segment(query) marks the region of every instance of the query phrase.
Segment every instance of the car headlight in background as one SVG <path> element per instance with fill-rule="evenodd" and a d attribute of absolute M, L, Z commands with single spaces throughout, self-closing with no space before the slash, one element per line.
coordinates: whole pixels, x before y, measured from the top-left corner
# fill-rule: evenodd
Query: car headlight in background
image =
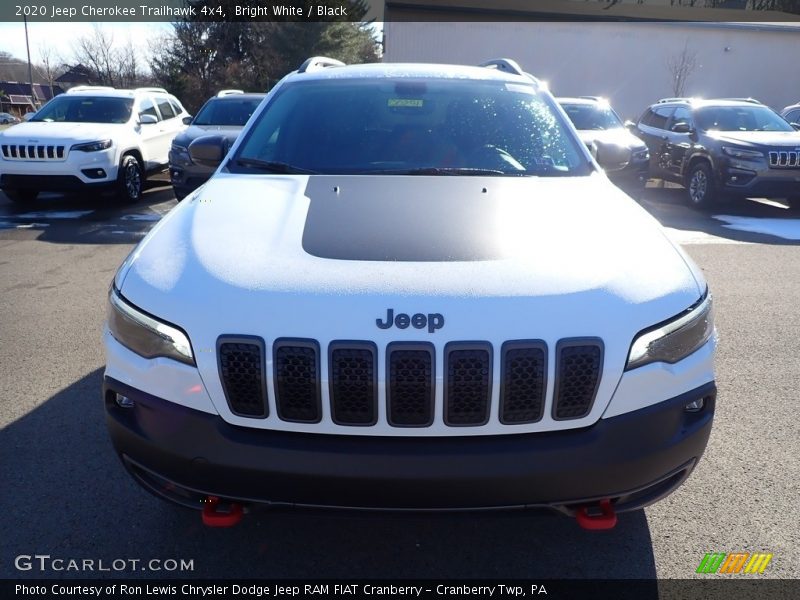
<path fill-rule="evenodd" d="M 191 158 L 187 147 L 182 146 L 178 144 L 173 143 L 171 146 L 171 152 L 174 156 L 172 158 L 176 164 L 192 164 Z"/>
<path fill-rule="evenodd" d="M 732 157 L 744 160 L 754 160 L 763 159 L 764 155 L 763 152 L 739 148 L 723 146 L 722 149 L 725 154 Z"/>
<path fill-rule="evenodd" d="M 163 357 L 171 358 L 189 365 L 195 366 L 193 353 L 190 342 L 186 334 L 178 328 L 158 320 L 134 307 L 123 298 L 116 289 L 112 286 L 109 292 L 108 327 L 114 338 L 132 351 L 146 358 Z"/>
<path fill-rule="evenodd" d="M 111 138 L 106 140 L 102 140 L 72 145 L 70 150 L 74 150 L 86 152 L 94 152 L 110 148 L 112 146 L 112 142 Z"/>
<path fill-rule="evenodd" d="M 643 147 L 645 148 L 634 149 L 632 155 L 632 159 L 635 161 L 640 161 L 649 160 L 650 156 L 648 147 Z"/>
<path fill-rule="evenodd" d="M 710 338 L 714 330 L 712 297 L 707 293 L 699 302 L 682 314 L 659 326 L 639 333 L 634 339 L 629 354 L 626 370 L 628 370 L 654 362 L 676 363 L 696 351 Z"/>

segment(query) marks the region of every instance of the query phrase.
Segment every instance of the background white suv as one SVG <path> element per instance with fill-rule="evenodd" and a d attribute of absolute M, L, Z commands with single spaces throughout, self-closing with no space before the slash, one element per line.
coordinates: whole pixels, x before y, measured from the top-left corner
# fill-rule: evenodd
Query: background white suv
<path fill-rule="evenodd" d="M 40 191 L 76 191 L 93 188 L 113 189 L 125 201 L 139 200 L 146 175 L 167 168 L 170 144 L 175 135 L 186 127 L 182 120 L 189 115 L 178 100 L 161 88 L 140 88 L 133 90 L 123 90 L 106 87 L 80 86 L 56 97 L 45 105 L 27 122 L 0 133 L 0 187 L 11 200 L 19 202 L 32 201 Z"/>

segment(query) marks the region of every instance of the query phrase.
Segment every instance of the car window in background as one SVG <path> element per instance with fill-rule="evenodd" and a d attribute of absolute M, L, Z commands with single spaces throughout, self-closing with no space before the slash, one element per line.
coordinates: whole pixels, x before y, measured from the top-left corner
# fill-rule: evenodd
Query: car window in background
<path fill-rule="evenodd" d="M 648 109 L 648 111 L 642 119 L 642 124 L 659 129 L 666 129 L 666 125 L 670 115 L 673 110 L 673 107 L 660 107 Z"/>
<path fill-rule="evenodd" d="M 321 173 L 396 173 L 434 169 L 485 170 L 492 174 L 541 175 L 587 174 L 593 170 L 578 142 L 567 131 L 552 105 L 530 85 L 493 81 L 409 80 L 365 81 L 349 80 L 295 83 L 284 87 L 273 99 L 249 132 L 232 164 L 234 169 L 249 161 L 278 162 Z"/>
<path fill-rule="evenodd" d="M 108 123 L 125 123 L 129 120 L 133 104 L 133 98 L 103 97 L 60 95 L 49 102 L 38 111 L 30 120 L 36 122 L 40 121 Z"/>
<path fill-rule="evenodd" d="M 786 120 L 765 106 L 710 106 L 697 109 L 695 113 L 697 126 L 702 130 L 735 131 L 782 131 L 793 132 L 794 130 Z"/>
<path fill-rule="evenodd" d="M 800 109 L 799 109 L 788 112 L 785 117 L 785 120 L 790 123 L 800 123 Z"/>
<path fill-rule="evenodd" d="M 163 119 L 166 120 L 176 117 L 176 113 L 173 108 L 168 99 L 164 97 L 156 97 L 156 101 L 158 106 L 159 111 L 161 114 Z"/>
<path fill-rule="evenodd" d="M 262 98 L 252 98 L 254 99 L 218 100 L 211 100 L 204 105 L 193 120 L 192 125 L 209 126 L 244 126 L 261 102 Z"/>
<path fill-rule="evenodd" d="M 604 130 L 618 128 L 622 128 L 623 124 L 617 115 L 608 105 L 600 104 L 565 104 L 561 105 L 578 130 Z"/>
<path fill-rule="evenodd" d="M 142 100 L 140 105 L 139 116 L 146 115 L 150 115 L 155 117 L 160 120 L 160 118 L 155 108 L 155 106 L 151 100 L 146 98 Z"/>

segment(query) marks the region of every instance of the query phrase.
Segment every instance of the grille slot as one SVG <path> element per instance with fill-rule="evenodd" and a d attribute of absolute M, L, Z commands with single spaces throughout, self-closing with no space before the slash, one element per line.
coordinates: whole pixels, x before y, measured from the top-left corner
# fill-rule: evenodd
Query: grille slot
<path fill-rule="evenodd" d="M 596 338 L 580 339 L 561 340 L 557 347 L 556 384 L 552 417 L 556 420 L 565 420 L 582 418 L 590 412 L 599 385 L 603 362 L 603 350 L 602 341 Z"/>
<path fill-rule="evenodd" d="M 343 425 L 374 425 L 377 421 L 377 350 L 373 344 L 366 342 L 333 342 L 329 348 L 329 384 L 332 418 L 335 423 Z"/>
<path fill-rule="evenodd" d="M 17 144 L 3 144 L 0 148 L 2 152 L 3 158 L 10 160 L 45 161 L 64 160 L 64 146 L 29 145 Z"/>
<path fill-rule="evenodd" d="M 388 421 L 394 427 L 428 427 L 433 421 L 433 409 L 435 389 L 435 379 L 434 350 L 431 344 L 395 343 L 387 346 L 387 384 L 386 388 L 388 408 Z"/>
<path fill-rule="evenodd" d="M 452 426 L 471 426 L 482 425 L 488 422 L 492 385 L 492 360 L 491 345 L 487 343 L 459 343 L 449 343 L 445 349 L 445 364 L 444 368 L 446 377 L 444 393 L 444 419 L 446 424 Z"/>
<path fill-rule="evenodd" d="M 504 424 L 518 424 L 538 422 L 543 416 L 545 400 L 547 373 L 547 345 L 542 341 L 518 341 L 506 342 L 502 347 L 500 402 L 500 422 Z"/>
<path fill-rule="evenodd" d="M 769 151 L 769 164 L 771 168 L 800 168 L 800 152 L 795 150 L 791 151 Z"/>
<path fill-rule="evenodd" d="M 219 372 L 225 396 L 231 411 L 236 415 L 248 417 L 267 417 L 268 411 L 265 375 L 265 354 L 263 341 L 259 338 L 241 337 L 225 337 L 218 341 L 218 350 Z"/>
<path fill-rule="evenodd" d="M 318 364 L 319 351 L 317 343 L 312 340 L 296 340 L 285 339 L 274 342 L 273 353 L 276 404 L 278 415 L 283 421 L 314 423 L 321 421 L 320 378 Z"/>

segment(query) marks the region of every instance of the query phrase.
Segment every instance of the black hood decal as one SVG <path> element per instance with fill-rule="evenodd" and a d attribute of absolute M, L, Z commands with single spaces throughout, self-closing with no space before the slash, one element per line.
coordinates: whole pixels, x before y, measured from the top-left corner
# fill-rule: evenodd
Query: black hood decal
<path fill-rule="evenodd" d="M 505 256 L 497 232 L 497 212 L 503 188 L 522 183 L 514 178 L 463 176 L 311 176 L 306 191 L 310 203 L 302 239 L 303 248 L 309 254 L 324 258 L 345 260 L 386 261 L 471 261 L 499 259 Z"/>

